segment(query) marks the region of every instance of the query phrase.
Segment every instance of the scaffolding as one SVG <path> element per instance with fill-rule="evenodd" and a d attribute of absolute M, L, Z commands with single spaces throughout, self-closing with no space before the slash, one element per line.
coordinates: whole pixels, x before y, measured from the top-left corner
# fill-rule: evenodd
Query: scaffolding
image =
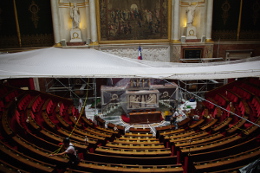
<path fill-rule="evenodd" d="M 221 86 L 225 84 L 225 80 L 223 79 L 219 79 L 221 80 L 179 80 L 177 84 L 186 90 L 190 92 L 186 92 L 182 93 L 183 98 L 186 100 L 188 100 L 193 97 L 193 95 L 189 93 L 192 93 L 201 97 L 204 98 L 206 92 L 207 92 Z"/>
<path fill-rule="evenodd" d="M 90 78 L 49 78 L 45 79 L 45 84 L 46 92 L 49 93 L 60 96 L 61 97 L 68 98 L 72 99 L 75 106 L 79 106 L 80 99 L 83 103 L 84 102 L 87 96 L 87 103 L 91 105 L 92 103 L 96 110 L 96 108 L 97 104 L 94 104 L 101 97 L 97 97 L 96 83 L 96 79 L 94 78 L 88 79 Z"/>

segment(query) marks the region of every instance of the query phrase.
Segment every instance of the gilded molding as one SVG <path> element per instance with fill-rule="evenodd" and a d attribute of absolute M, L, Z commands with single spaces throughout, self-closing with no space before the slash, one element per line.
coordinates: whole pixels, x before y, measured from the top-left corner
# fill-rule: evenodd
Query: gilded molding
<path fill-rule="evenodd" d="M 130 40 L 122 38 L 123 39 L 113 40 L 102 40 L 102 38 L 105 38 L 100 35 L 105 33 L 101 33 L 101 29 L 102 27 L 101 25 L 105 22 L 102 22 L 102 19 L 106 18 L 103 16 L 101 16 L 100 6 L 105 4 L 100 4 L 100 0 L 95 0 L 96 4 L 96 13 L 97 19 L 96 17 L 97 22 L 98 36 L 98 42 L 101 44 L 121 43 L 155 43 L 159 41 L 160 42 L 166 42 L 170 43 L 171 33 L 171 26 L 172 16 L 171 14 L 172 0 L 166 0 L 165 2 L 168 4 L 166 8 L 168 11 L 166 15 L 167 19 L 166 18 L 167 27 L 168 28 L 164 28 L 167 35 L 168 36 L 164 35 L 168 38 L 156 39 L 138 39 Z M 106 8 L 108 8 L 107 6 Z M 114 29 L 114 26 L 113 27 Z M 167 29 L 167 32 L 166 30 Z M 112 30 L 111 31 L 112 33 Z"/>
<path fill-rule="evenodd" d="M 206 39 L 206 42 L 208 43 L 212 43 L 215 42 L 211 39 Z"/>
<path fill-rule="evenodd" d="M 201 4 L 205 4 L 205 0 L 196 1 L 196 2 L 189 2 L 191 1 L 189 0 L 188 0 L 184 1 L 186 0 L 181 0 L 180 4 L 182 5 L 180 6 L 186 5 L 190 5 L 190 3 L 192 4 L 191 5 Z"/>
<path fill-rule="evenodd" d="M 56 47 L 62 47 L 61 43 L 57 43 L 53 46 Z"/>
<path fill-rule="evenodd" d="M 92 42 L 88 45 L 91 46 L 96 46 L 100 44 L 97 42 Z"/>
<path fill-rule="evenodd" d="M 181 41 L 179 40 L 171 40 L 171 43 L 181 43 Z"/>

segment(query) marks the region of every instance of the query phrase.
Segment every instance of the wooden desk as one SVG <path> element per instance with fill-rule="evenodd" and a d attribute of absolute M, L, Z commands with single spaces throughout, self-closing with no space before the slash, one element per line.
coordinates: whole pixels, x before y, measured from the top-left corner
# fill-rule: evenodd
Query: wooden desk
<path fill-rule="evenodd" d="M 260 147 L 246 151 L 242 152 L 238 152 L 238 154 L 233 155 L 226 157 L 208 161 L 195 163 L 195 167 L 198 172 L 202 172 L 212 170 L 218 170 L 221 168 L 227 168 L 231 166 L 232 167 L 231 165 L 235 163 L 245 163 L 249 162 L 258 158 L 260 154 Z"/>
<path fill-rule="evenodd" d="M 215 132 L 216 132 L 226 127 L 226 125 L 227 127 L 229 123 L 230 123 L 232 119 L 233 118 L 229 117 L 227 118 L 220 123 L 218 124 L 213 128 L 211 129 Z"/>
<path fill-rule="evenodd" d="M 201 124 L 206 120 L 202 118 L 202 119 L 199 120 L 193 124 L 188 127 L 192 129 L 197 127 L 201 125 Z"/>
<path fill-rule="evenodd" d="M 189 136 L 180 137 L 174 138 L 170 138 L 170 142 L 174 142 L 175 143 L 181 141 L 188 141 L 192 139 L 192 140 L 195 139 L 204 137 L 210 134 L 205 131 L 200 131 L 202 132 L 198 132 L 194 134 L 192 134 Z"/>
<path fill-rule="evenodd" d="M 220 139 L 222 140 L 217 140 L 209 142 L 203 144 L 199 144 L 191 146 L 187 146 L 181 147 L 180 148 L 183 153 L 198 153 L 203 151 L 207 151 L 216 149 L 220 149 L 226 147 L 228 147 L 237 143 L 242 137 L 239 135 L 236 134 L 231 136 Z"/>
<path fill-rule="evenodd" d="M 131 132 L 127 132 L 127 134 L 126 132 L 124 136 L 127 137 L 127 136 L 134 137 L 153 137 L 153 134 L 151 133 L 139 133 Z"/>
<path fill-rule="evenodd" d="M 148 123 L 156 123 L 161 121 L 161 112 L 159 111 L 152 111 L 150 112 L 139 112 L 129 113 L 130 118 L 130 122 L 131 124 L 138 123 L 146 124 L 146 123 L 150 124 Z"/>
<path fill-rule="evenodd" d="M 208 123 L 203 125 L 199 127 L 201 130 L 205 130 L 211 127 L 216 123 L 217 123 L 218 119 L 211 119 Z"/>
<path fill-rule="evenodd" d="M 194 138 L 191 140 L 182 141 L 174 142 L 175 144 L 175 146 L 180 147 L 192 145 L 195 145 L 199 144 L 203 145 L 203 143 L 207 143 L 208 142 L 217 140 L 224 137 L 225 136 L 220 133 L 214 133 L 216 134 L 209 135 L 199 138 Z"/>
<path fill-rule="evenodd" d="M 31 144 L 29 142 L 17 135 L 12 137 L 13 141 L 15 141 L 18 145 L 22 151 L 27 152 L 27 155 L 31 155 L 30 156 L 39 160 L 43 160 L 48 163 L 53 163 L 57 164 L 64 163 L 68 163 L 69 160 L 59 156 L 60 157 L 49 157 L 48 155 L 52 152 L 45 149 L 38 147 L 37 145 Z"/>

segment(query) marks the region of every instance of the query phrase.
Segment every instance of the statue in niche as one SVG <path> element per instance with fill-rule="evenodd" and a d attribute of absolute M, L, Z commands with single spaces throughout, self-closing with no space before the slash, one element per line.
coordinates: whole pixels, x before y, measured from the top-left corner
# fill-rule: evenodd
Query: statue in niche
<path fill-rule="evenodd" d="M 190 2 L 188 7 L 186 11 L 187 15 L 187 26 L 192 26 L 194 19 L 195 10 L 198 5 L 198 3 L 195 5 L 191 5 L 191 2 Z"/>
<path fill-rule="evenodd" d="M 79 8 L 78 8 L 76 3 L 74 3 L 73 6 L 70 6 L 70 16 L 72 20 L 73 24 L 73 29 L 78 28 L 79 28 L 80 18 L 80 13 Z"/>

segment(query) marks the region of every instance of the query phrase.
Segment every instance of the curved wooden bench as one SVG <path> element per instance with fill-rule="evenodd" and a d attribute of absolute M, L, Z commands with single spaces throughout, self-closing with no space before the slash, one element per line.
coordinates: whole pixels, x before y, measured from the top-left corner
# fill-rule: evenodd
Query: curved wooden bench
<path fill-rule="evenodd" d="M 141 156 L 143 157 L 137 156 L 125 156 L 106 154 L 92 153 L 88 153 L 86 157 L 89 158 L 91 158 L 91 161 L 98 162 L 106 162 L 109 160 L 110 163 L 114 163 L 116 164 L 120 163 L 125 164 L 134 164 L 138 163 L 140 165 L 170 165 L 174 163 L 177 163 L 177 156 Z"/>
<path fill-rule="evenodd" d="M 0 171 L 4 173 L 17 173 L 19 169 L 19 173 L 30 173 L 30 171 L 26 171 L 21 168 L 16 167 L 13 165 L 11 164 L 13 163 L 7 163 L 6 161 L 0 160 Z"/>
<path fill-rule="evenodd" d="M 142 139 L 147 140 L 145 139 L 150 140 L 156 140 L 158 139 L 153 136 L 129 136 L 123 135 L 125 136 L 121 136 L 120 139 L 131 140 L 131 139 L 135 140 Z"/>
<path fill-rule="evenodd" d="M 202 130 L 206 130 L 210 128 L 217 123 L 218 119 L 212 119 L 207 123 L 205 124 L 200 126 L 199 128 Z"/>
<path fill-rule="evenodd" d="M 194 134 L 193 132 L 190 136 L 189 134 L 189 136 L 177 137 L 170 138 L 170 142 L 174 142 L 174 143 L 182 141 L 188 141 L 190 140 L 199 138 L 204 137 L 208 135 L 209 135 L 209 133 L 205 131 L 201 131 Z"/>
<path fill-rule="evenodd" d="M 55 132 L 57 128 L 56 124 L 53 123 L 50 119 L 47 113 L 44 111 L 45 112 L 41 112 L 43 113 L 41 114 L 44 121 L 46 125 L 45 128 Z"/>
<path fill-rule="evenodd" d="M 126 148 L 133 149 L 165 149 L 164 145 L 162 144 L 130 144 L 118 143 L 110 142 L 112 143 L 107 143 L 106 146 L 108 147 L 117 148 L 128 149 Z"/>
<path fill-rule="evenodd" d="M 225 136 L 220 133 L 215 133 L 217 134 L 208 135 L 203 137 L 190 139 L 191 140 L 180 141 L 174 142 L 174 143 L 176 147 L 191 146 L 192 148 L 192 145 L 202 144 L 205 143 L 219 139 L 224 137 Z M 172 140 L 169 142 L 173 142 Z"/>
<path fill-rule="evenodd" d="M 143 133 L 150 133 L 151 129 L 149 128 L 139 128 L 131 127 L 130 129 L 129 127 L 129 132 Z"/>
<path fill-rule="evenodd" d="M 188 126 L 188 128 L 193 129 L 197 128 L 199 126 L 203 123 L 204 123 L 205 120 L 206 119 L 202 118 L 200 119 L 191 125 Z"/>
<path fill-rule="evenodd" d="M 249 118 L 247 117 L 243 117 L 243 119 L 241 118 L 238 122 L 227 129 L 226 128 L 226 132 L 229 134 L 232 134 L 233 133 L 239 129 L 245 124 L 247 119 Z"/>
<path fill-rule="evenodd" d="M 233 155 L 227 157 L 215 159 L 216 160 L 211 160 L 204 162 L 195 162 L 194 164 L 197 171 L 206 171 L 214 169 L 218 169 L 229 168 L 234 165 L 236 167 L 242 164 L 243 165 L 250 162 L 255 160 L 255 159 L 259 158 L 260 152 L 260 147 L 259 147 L 257 148 L 256 148 Z"/>
<path fill-rule="evenodd" d="M 130 140 L 126 139 L 122 139 L 118 138 L 114 140 L 115 143 L 119 143 L 132 144 L 158 144 L 159 142 L 159 140 L 158 139 L 154 140 L 144 139 L 131 139 L 133 140 L 129 139 Z"/>
<path fill-rule="evenodd" d="M 18 149 L 22 151 L 20 152 L 26 153 L 32 157 L 37 159 L 39 160 L 43 160 L 48 163 L 63 164 L 63 165 L 67 164 L 69 160 L 62 157 L 61 156 L 57 157 L 49 157 L 49 153 L 50 155 L 52 152 L 45 149 L 41 148 L 34 144 L 29 143 L 29 142 L 17 135 L 12 137 L 13 141 L 18 145 Z"/>
<path fill-rule="evenodd" d="M 218 124 L 215 125 L 215 127 L 212 127 L 212 131 L 215 132 L 219 131 L 227 127 L 228 125 L 232 120 L 232 118 L 231 117 L 227 117 L 227 118 Z"/>
<path fill-rule="evenodd" d="M 63 142 L 64 137 L 62 137 L 56 134 L 45 129 L 41 129 L 38 133 L 39 136 L 53 143 L 57 143 L 56 144 Z M 85 141 L 83 142 L 76 141 L 72 139 L 71 140 L 71 141 L 75 147 L 76 147 L 82 150 L 83 151 L 85 151 L 88 146 Z"/>
<path fill-rule="evenodd" d="M 243 129 L 243 134 L 247 135 L 251 135 L 252 134 L 258 130 L 259 130 L 259 127 L 255 125 L 251 125 L 251 126 L 244 130 Z M 253 123 L 260 125 L 260 117 Z"/>
<path fill-rule="evenodd" d="M 176 133 L 169 135 L 165 136 L 164 139 L 167 140 L 168 139 L 169 140 L 173 138 L 177 138 L 184 137 L 196 134 L 196 131 L 195 131 L 191 129 L 191 130 L 184 131 L 177 133 Z"/>
<path fill-rule="evenodd" d="M 180 148 L 181 152 L 186 153 L 196 153 L 204 151 L 206 151 L 214 149 L 221 149 L 221 148 L 229 146 L 235 143 L 241 139 L 243 137 L 239 136 L 241 135 L 235 134 L 234 135 L 223 138 L 219 140 L 214 141 L 200 144 L 196 145 L 181 147 Z"/>
<path fill-rule="evenodd" d="M 183 171 L 183 169 L 181 165 L 180 164 L 164 165 L 159 165 L 155 166 L 151 165 L 140 165 L 120 164 L 116 164 L 97 162 L 90 162 L 87 161 L 79 163 L 78 168 L 79 170 L 83 170 L 93 172 L 102 172 L 106 171 L 115 172 L 129 172 L 133 173 L 138 172 L 149 172 L 162 173 L 166 172 L 171 173 L 182 173 Z"/>
<path fill-rule="evenodd" d="M 131 136 L 135 137 L 133 136 L 140 137 L 153 137 L 153 134 L 151 133 L 141 133 L 131 132 L 127 132 L 123 135 L 126 136 Z"/>
<path fill-rule="evenodd" d="M 199 162 L 211 160 L 217 159 L 221 157 L 228 157 L 229 155 L 233 155 L 239 152 L 240 151 L 244 151 L 250 148 L 253 148 L 258 147 L 257 139 L 256 138 L 252 138 L 250 139 L 244 138 L 242 142 L 240 143 L 238 143 L 229 147 L 226 147 L 222 149 L 211 150 L 211 151 L 195 153 L 190 155 L 190 158 L 194 161 Z"/>
<path fill-rule="evenodd" d="M 43 162 L 27 156 L 23 154 L 8 147 L 1 143 L 0 146 L 1 155 L 7 160 L 13 161 L 13 165 L 15 161 L 16 163 L 15 167 L 19 167 L 19 162 L 24 170 L 25 168 L 25 171 L 40 172 L 44 173 L 49 172 L 51 173 L 55 171 L 55 165 L 49 164 Z"/>
<path fill-rule="evenodd" d="M 140 156 L 169 156 L 171 155 L 171 151 L 168 149 L 122 149 L 106 147 L 102 146 L 98 146 L 95 151 L 97 153 L 103 154 L 102 153 L 114 155 L 118 155 L 127 156 L 131 155 Z"/>

